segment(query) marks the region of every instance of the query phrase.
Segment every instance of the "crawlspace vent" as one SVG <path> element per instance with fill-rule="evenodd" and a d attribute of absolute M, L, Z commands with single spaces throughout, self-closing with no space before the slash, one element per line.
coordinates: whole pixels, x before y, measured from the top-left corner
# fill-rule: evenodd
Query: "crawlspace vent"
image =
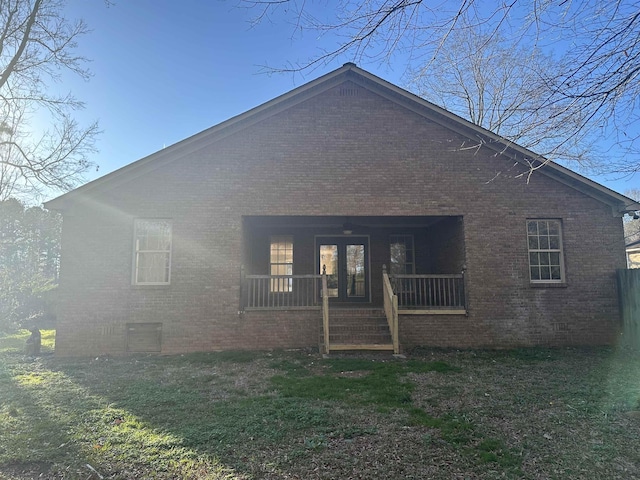
<path fill-rule="evenodd" d="M 126 350 L 129 352 L 161 352 L 162 330 L 162 323 L 131 323 L 127 325 Z"/>

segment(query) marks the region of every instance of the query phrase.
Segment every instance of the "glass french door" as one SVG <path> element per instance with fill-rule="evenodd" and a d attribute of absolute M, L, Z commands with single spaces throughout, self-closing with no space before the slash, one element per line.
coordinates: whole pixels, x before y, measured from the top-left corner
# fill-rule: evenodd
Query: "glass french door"
<path fill-rule="evenodd" d="M 368 237 L 352 237 L 317 237 L 318 272 L 322 273 L 326 269 L 328 288 L 328 295 L 333 302 L 369 302 L 369 278 Z"/>

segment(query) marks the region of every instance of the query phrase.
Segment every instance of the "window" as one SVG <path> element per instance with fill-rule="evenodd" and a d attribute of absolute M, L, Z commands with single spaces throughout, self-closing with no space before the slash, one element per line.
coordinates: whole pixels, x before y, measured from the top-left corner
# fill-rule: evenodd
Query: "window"
<path fill-rule="evenodd" d="M 527 220 L 527 228 L 530 274 L 531 282 L 537 283 L 546 282 L 562 282 L 564 277 L 562 246 L 561 224 L 559 220 Z"/>
<path fill-rule="evenodd" d="M 270 244 L 270 275 L 280 277 L 271 279 L 271 292 L 275 292 L 284 293 L 292 291 L 292 278 L 283 278 L 283 276 L 291 276 L 293 273 L 293 238 L 290 236 L 272 236 Z"/>
<path fill-rule="evenodd" d="M 171 247 L 172 237 L 172 226 L 170 220 L 162 219 L 136 219 L 134 236 L 135 250 L 133 283 L 139 285 L 164 285 L 170 283 Z"/>
<path fill-rule="evenodd" d="M 414 274 L 415 270 L 414 253 L 414 243 L 412 235 L 390 235 L 390 274 Z"/>

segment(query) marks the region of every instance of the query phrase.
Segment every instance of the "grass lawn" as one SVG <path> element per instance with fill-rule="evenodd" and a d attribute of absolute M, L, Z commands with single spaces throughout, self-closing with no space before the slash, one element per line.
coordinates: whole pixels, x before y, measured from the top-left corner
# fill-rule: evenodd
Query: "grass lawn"
<path fill-rule="evenodd" d="M 163 357 L 151 356 L 57 359 L 52 356 L 53 331 L 43 333 L 43 356 L 33 359 L 22 354 L 27 333 L 0 338 L 0 479 L 53 478 L 78 479 L 188 478 L 203 479 L 640 479 L 640 353 L 615 349 L 533 349 L 510 351 L 416 350 L 403 359 L 358 356 L 323 359 L 311 352 L 231 352 Z"/>

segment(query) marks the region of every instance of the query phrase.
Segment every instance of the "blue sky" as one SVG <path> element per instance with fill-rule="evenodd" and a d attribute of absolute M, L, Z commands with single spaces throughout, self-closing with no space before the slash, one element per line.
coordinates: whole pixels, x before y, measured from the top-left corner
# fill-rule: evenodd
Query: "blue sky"
<path fill-rule="evenodd" d="M 94 179 L 261 104 L 338 67 L 351 59 L 346 57 L 304 74 L 264 73 L 264 64 L 275 67 L 308 59 L 337 40 L 328 34 L 320 38 L 313 31 L 294 35 L 294 28 L 284 15 L 273 15 L 252 27 L 251 22 L 258 11 L 238 8 L 236 1 L 156 0 L 117 0 L 109 5 L 100 0 L 68 0 L 67 13 L 68 18 L 83 18 L 93 32 L 79 39 L 78 52 L 91 59 L 89 67 L 94 75 L 88 83 L 66 74 L 58 87 L 64 91 L 71 90 L 87 107 L 76 116 L 82 122 L 99 121 L 102 133 L 97 142 L 98 151 L 92 159 L 99 165 L 99 172 L 89 172 L 87 179 Z M 359 64 L 363 68 L 401 87 L 405 65 Z M 591 178 L 621 192 L 640 187 L 638 175 L 632 178 Z"/>

